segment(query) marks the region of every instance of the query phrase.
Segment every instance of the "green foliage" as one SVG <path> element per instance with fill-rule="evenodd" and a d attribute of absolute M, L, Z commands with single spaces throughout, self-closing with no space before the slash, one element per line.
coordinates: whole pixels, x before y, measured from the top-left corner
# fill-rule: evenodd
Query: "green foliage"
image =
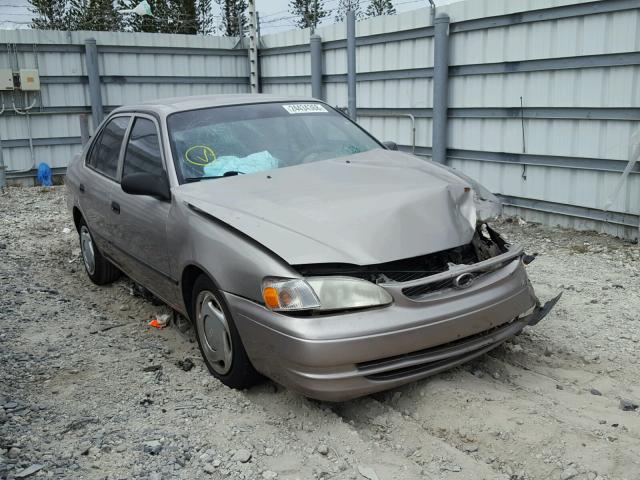
<path fill-rule="evenodd" d="M 216 0 L 221 9 L 222 19 L 220 26 L 221 33 L 226 36 L 242 36 L 243 28 L 247 22 L 245 11 L 248 5 L 246 0 Z"/>
<path fill-rule="evenodd" d="M 384 15 L 393 15 L 397 12 L 391 0 L 371 0 L 370 4 L 369 4 L 365 13 L 366 17 L 372 17 Z"/>
<path fill-rule="evenodd" d="M 67 0 L 29 0 L 30 10 L 34 16 L 32 20 L 32 28 L 37 29 L 62 30 L 67 30 L 66 8 L 67 4 Z"/>
<path fill-rule="evenodd" d="M 204 35 L 209 35 L 214 34 L 216 30 L 214 21 L 214 17 L 212 15 L 212 5 L 211 0 L 198 0 L 196 8 L 196 17 L 198 28 L 197 34 Z"/>
<path fill-rule="evenodd" d="M 296 17 L 295 23 L 300 28 L 310 28 L 314 30 L 322 19 L 328 16 L 328 12 L 325 10 L 323 0 L 291 0 L 289 4 L 289 12 Z"/>
<path fill-rule="evenodd" d="M 346 17 L 346 13 L 349 11 L 354 11 L 355 13 L 356 20 L 363 18 L 363 14 L 360 3 L 360 0 L 339 0 L 336 11 L 335 20 L 336 22 L 340 22 L 345 21 Z"/>
<path fill-rule="evenodd" d="M 130 13 L 124 14 L 122 30 L 126 31 L 156 33 L 194 33 L 198 30 L 195 24 L 195 4 L 190 8 L 183 10 L 186 2 L 179 0 L 147 0 L 151 8 L 152 16 L 140 16 Z M 136 6 L 139 0 L 119 0 L 119 9 L 130 9 Z"/>
<path fill-rule="evenodd" d="M 69 30 L 102 31 L 119 31 L 122 23 L 122 15 L 118 13 L 111 0 L 69 0 L 66 16 L 66 25 Z"/>
<path fill-rule="evenodd" d="M 173 10 L 181 13 L 175 18 L 176 26 L 176 33 L 187 34 L 197 34 L 199 29 L 198 21 L 196 11 L 196 2 L 193 0 L 177 0 L 177 9 Z"/>
<path fill-rule="evenodd" d="M 117 11 L 134 8 L 140 0 L 117 0 L 117 5 L 111 0 L 29 0 L 33 14 L 32 27 L 38 29 L 101 31 L 119 31 L 192 34 L 211 34 L 215 31 L 214 20 L 210 0 L 148 0 L 153 16 L 141 16 L 131 13 L 122 14 Z"/>

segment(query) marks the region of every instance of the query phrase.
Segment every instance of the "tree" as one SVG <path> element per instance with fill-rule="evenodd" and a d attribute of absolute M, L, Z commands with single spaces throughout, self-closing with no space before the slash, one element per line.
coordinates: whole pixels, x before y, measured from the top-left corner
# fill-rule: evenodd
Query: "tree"
<path fill-rule="evenodd" d="M 124 19 L 122 29 L 126 31 L 154 33 L 179 33 L 187 20 L 180 10 L 181 5 L 179 0 L 147 0 L 151 9 L 152 16 L 140 16 L 133 13 L 126 13 Z M 119 0 L 119 9 L 130 9 L 136 6 L 140 0 Z"/>
<path fill-rule="evenodd" d="M 346 19 L 346 13 L 349 11 L 354 11 L 356 19 L 362 19 L 363 15 L 360 4 L 360 0 L 339 0 L 336 10 L 335 21 L 340 23 Z"/>
<path fill-rule="evenodd" d="M 392 0 L 372 0 L 367 9 L 365 14 L 367 18 L 372 17 L 384 15 L 393 15 L 397 12 L 393 5 Z"/>
<path fill-rule="evenodd" d="M 310 28 L 314 31 L 322 18 L 328 17 L 328 13 L 324 8 L 324 4 L 323 0 L 291 0 L 289 4 L 290 13 L 296 17 L 299 17 L 294 21 L 299 28 Z"/>
<path fill-rule="evenodd" d="M 67 30 L 66 13 L 66 0 L 29 0 L 30 10 L 34 15 L 32 22 L 32 28 L 37 29 L 62 30 Z"/>
<path fill-rule="evenodd" d="M 215 29 L 210 0 L 147 0 L 153 16 L 146 15 L 142 16 L 132 13 L 121 14 L 118 10 L 131 10 L 140 4 L 140 0 L 103 0 L 29 0 L 34 17 L 32 21 L 32 28 L 39 29 L 102 31 L 127 31 L 158 33 L 211 34 Z M 243 0 L 235 3 L 245 3 L 247 0 Z"/>
<path fill-rule="evenodd" d="M 103 31 L 120 31 L 122 26 L 122 15 L 117 12 L 112 0 L 70 0 L 68 10 L 66 16 L 66 27 L 70 30 Z"/>
<path fill-rule="evenodd" d="M 245 13 L 244 13 L 247 8 L 247 0 L 216 0 L 221 9 L 222 19 L 220 29 L 225 36 L 242 36 L 243 28 L 246 23 L 247 23 Z"/>
<path fill-rule="evenodd" d="M 198 32 L 199 28 L 196 10 L 197 10 L 196 1 L 194 0 L 177 0 L 177 11 L 179 15 L 175 17 L 176 27 L 175 33 L 188 34 L 195 34 Z"/>
<path fill-rule="evenodd" d="M 198 0 L 197 4 L 196 13 L 198 28 L 197 34 L 204 35 L 212 35 L 215 31 L 214 19 L 212 13 L 212 7 L 211 0 Z"/>

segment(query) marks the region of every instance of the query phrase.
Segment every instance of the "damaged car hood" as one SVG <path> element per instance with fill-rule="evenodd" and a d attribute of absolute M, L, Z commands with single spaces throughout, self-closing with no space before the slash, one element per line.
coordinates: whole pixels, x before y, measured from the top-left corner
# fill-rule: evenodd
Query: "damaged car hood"
<path fill-rule="evenodd" d="M 423 255 L 470 243 L 476 227 L 475 193 L 468 181 L 436 164 L 399 152 L 377 149 L 368 152 L 259 173 L 206 180 L 180 186 L 176 193 L 195 211 L 214 217 L 251 237 L 292 265 L 316 263 L 346 263 L 358 265 L 370 265 Z"/>

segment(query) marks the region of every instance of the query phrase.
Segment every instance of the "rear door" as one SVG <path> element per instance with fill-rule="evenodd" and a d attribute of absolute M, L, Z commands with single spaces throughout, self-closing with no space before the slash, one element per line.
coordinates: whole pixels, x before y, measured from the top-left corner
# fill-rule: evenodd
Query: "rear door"
<path fill-rule="evenodd" d="M 112 253 L 110 242 L 112 241 L 110 228 L 111 204 L 111 196 L 113 189 L 119 185 L 117 179 L 119 160 L 122 150 L 124 137 L 131 119 L 131 115 L 118 115 L 109 120 L 99 132 L 88 153 L 79 180 L 79 205 L 92 235 L 99 249 L 108 255 Z"/>
<path fill-rule="evenodd" d="M 117 211 L 112 211 L 113 232 L 116 236 L 114 242 L 116 259 L 133 278 L 170 303 L 174 301 L 176 286 L 170 268 L 166 229 L 172 202 L 145 195 L 133 195 L 126 193 L 119 187 L 112 192 L 113 202 L 118 206 Z M 122 178 L 133 173 L 147 173 L 157 175 L 167 175 L 160 139 L 160 130 L 156 119 L 148 115 L 136 114 L 125 146 L 122 167 Z"/>

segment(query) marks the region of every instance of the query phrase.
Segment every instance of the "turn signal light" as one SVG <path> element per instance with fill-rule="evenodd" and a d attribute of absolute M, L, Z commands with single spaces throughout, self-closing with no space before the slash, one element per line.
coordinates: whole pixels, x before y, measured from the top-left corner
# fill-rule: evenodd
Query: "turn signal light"
<path fill-rule="evenodd" d="M 273 287 L 266 287 L 263 291 L 263 298 L 265 302 L 266 306 L 267 306 L 271 309 L 275 309 L 279 307 L 279 297 L 277 289 Z"/>

